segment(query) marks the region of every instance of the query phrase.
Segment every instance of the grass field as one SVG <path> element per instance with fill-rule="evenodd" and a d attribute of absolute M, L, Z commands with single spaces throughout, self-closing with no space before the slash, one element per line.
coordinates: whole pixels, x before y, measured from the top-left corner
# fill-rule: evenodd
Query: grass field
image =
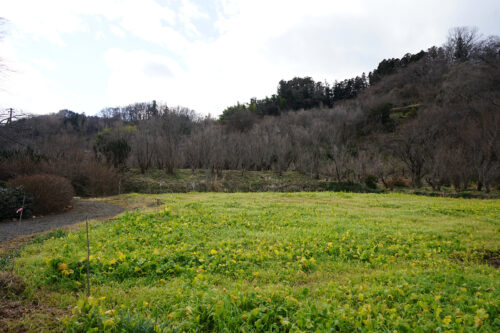
<path fill-rule="evenodd" d="M 102 331 L 274 331 L 399 331 L 471 331 L 500 332 L 500 271 L 488 263 L 487 258 L 498 256 L 500 245 L 500 200 L 473 200 L 427 197 L 399 194 L 357 194 L 322 192 L 318 193 L 198 193 L 154 195 L 164 203 L 148 212 L 128 212 L 111 222 L 93 225 L 91 229 L 91 299 L 85 299 L 85 233 L 79 230 L 58 235 L 41 243 L 27 246 L 15 262 L 15 272 L 26 281 L 30 297 L 44 293 L 43 301 L 61 307 L 71 307 L 74 311 L 62 321 L 68 331 L 86 331 L 92 328 Z M 124 200 L 140 200 L 151 196 L 127 195 Z"/>

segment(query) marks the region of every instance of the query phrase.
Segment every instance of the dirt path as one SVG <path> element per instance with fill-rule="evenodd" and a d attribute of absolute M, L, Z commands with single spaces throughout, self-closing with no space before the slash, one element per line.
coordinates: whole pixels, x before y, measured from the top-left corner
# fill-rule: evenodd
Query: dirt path
<path fill-rule="evenodd" d="M 20 224 L 19 222 L 9 221 L 0 222 L 0 243 L 24 235 L 28 235 L 45 231 L 80 222 L 85 220 L 86 216 L 90 219 L 95 219 L 109 217 L 116 215 L 124 211 L 122 207 L 101 202 L 81 201 L 75 201 L 71 210 L 67 212 L 55 215 L 46 216 L 39 218 L 23 220 Z"/>

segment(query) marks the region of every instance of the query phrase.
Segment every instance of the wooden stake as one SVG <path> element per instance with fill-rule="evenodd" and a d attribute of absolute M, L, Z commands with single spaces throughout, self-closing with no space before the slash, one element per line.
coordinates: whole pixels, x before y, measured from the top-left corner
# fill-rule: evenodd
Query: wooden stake
<path fill-rule="evenodd" d="M 91 296 L 90 295 L 90 281 L 89 277 L 90 267 L 90 255 L 89 236 L 89 232 L 88 215 L 86 218 L 86 227 L 87 247 L 87 272 L 86 276 L 87 288 L 87 297 Z"/>
<path fill-rule="evenodd" d="M 19 221 L 20 222 L 22 221 L 22 217 L 25 203 L 25 194 L 23 194 L 23 199 L 21 209 Z"/>

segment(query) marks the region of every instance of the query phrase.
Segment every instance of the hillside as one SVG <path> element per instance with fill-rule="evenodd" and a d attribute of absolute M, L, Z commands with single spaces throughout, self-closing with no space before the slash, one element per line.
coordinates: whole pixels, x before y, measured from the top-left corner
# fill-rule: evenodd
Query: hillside
<path fill-rule="evenodd" d="M 58 174 L 70 179 L 78 195 L 91 196 L 115 194 L 128 169 L 138 169 L 144 174 L 153 168 L 174 176 L 177 169 L 207 170 L 213 180 L 225 170 L 252 171 L 272 171 L 280 175 L 290 170 L 317 179 L 329 178 L 337 182 L 364 183 L 369 179 L 388 190 L 393 182 L 409 182 L 415 188 L 430 186 L 434 192 L 452 188 L 457 192 L 473 189 L 490 193 L 500 186 L 500 39 L 496 36 L 482 38 L 475 30 L 459 28 L 452 31 L 446 43 L 414 54 L 384 60 L 371 72 L 330 84 L 317 82 L 308 77 L 280 81 L 276 93 L 271 96 L 228 107 L 217 120 L 199 115 L 190 109 L 151 102 L 103 109 L 99 116 L 88 116 L 63 109 L 57 114 L 26 118 L 0 126 L 0 182 L 25 174 L 43 173 Z"/>

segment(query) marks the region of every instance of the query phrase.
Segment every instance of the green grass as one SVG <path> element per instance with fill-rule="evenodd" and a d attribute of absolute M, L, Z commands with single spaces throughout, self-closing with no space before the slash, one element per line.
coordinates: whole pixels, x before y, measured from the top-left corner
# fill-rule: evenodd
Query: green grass
<path fill-rule="evenodd" d="M 69 331 L 85 331 L 93 327 L 100 330 L 149 332 L 158 331 L 304 331 L 443 331 L 454 330 L 496 332 L 500 331 L 500 272 L 483 260 L 483 253 L 500 250 L 500 200 L 472 200 L 428 197 L 400 194 L 357 194 L 323 192 L 319 193 L 196 193 L 155 195 L 166 204 L 155 212 L 129 212 L 108 223 L 93 226 L 91 230 L 91 278 L 93 299 L 85 300 L 85 232 L 71 232 L 62 238 L 54 238 L 27 247 L 16 260 L 15 271 L 28 282 L 28 293 L 35 294 L 39 288 L 51 291 L 52 302 L 73 307 L 73 315 L 63 320 Z"/>

